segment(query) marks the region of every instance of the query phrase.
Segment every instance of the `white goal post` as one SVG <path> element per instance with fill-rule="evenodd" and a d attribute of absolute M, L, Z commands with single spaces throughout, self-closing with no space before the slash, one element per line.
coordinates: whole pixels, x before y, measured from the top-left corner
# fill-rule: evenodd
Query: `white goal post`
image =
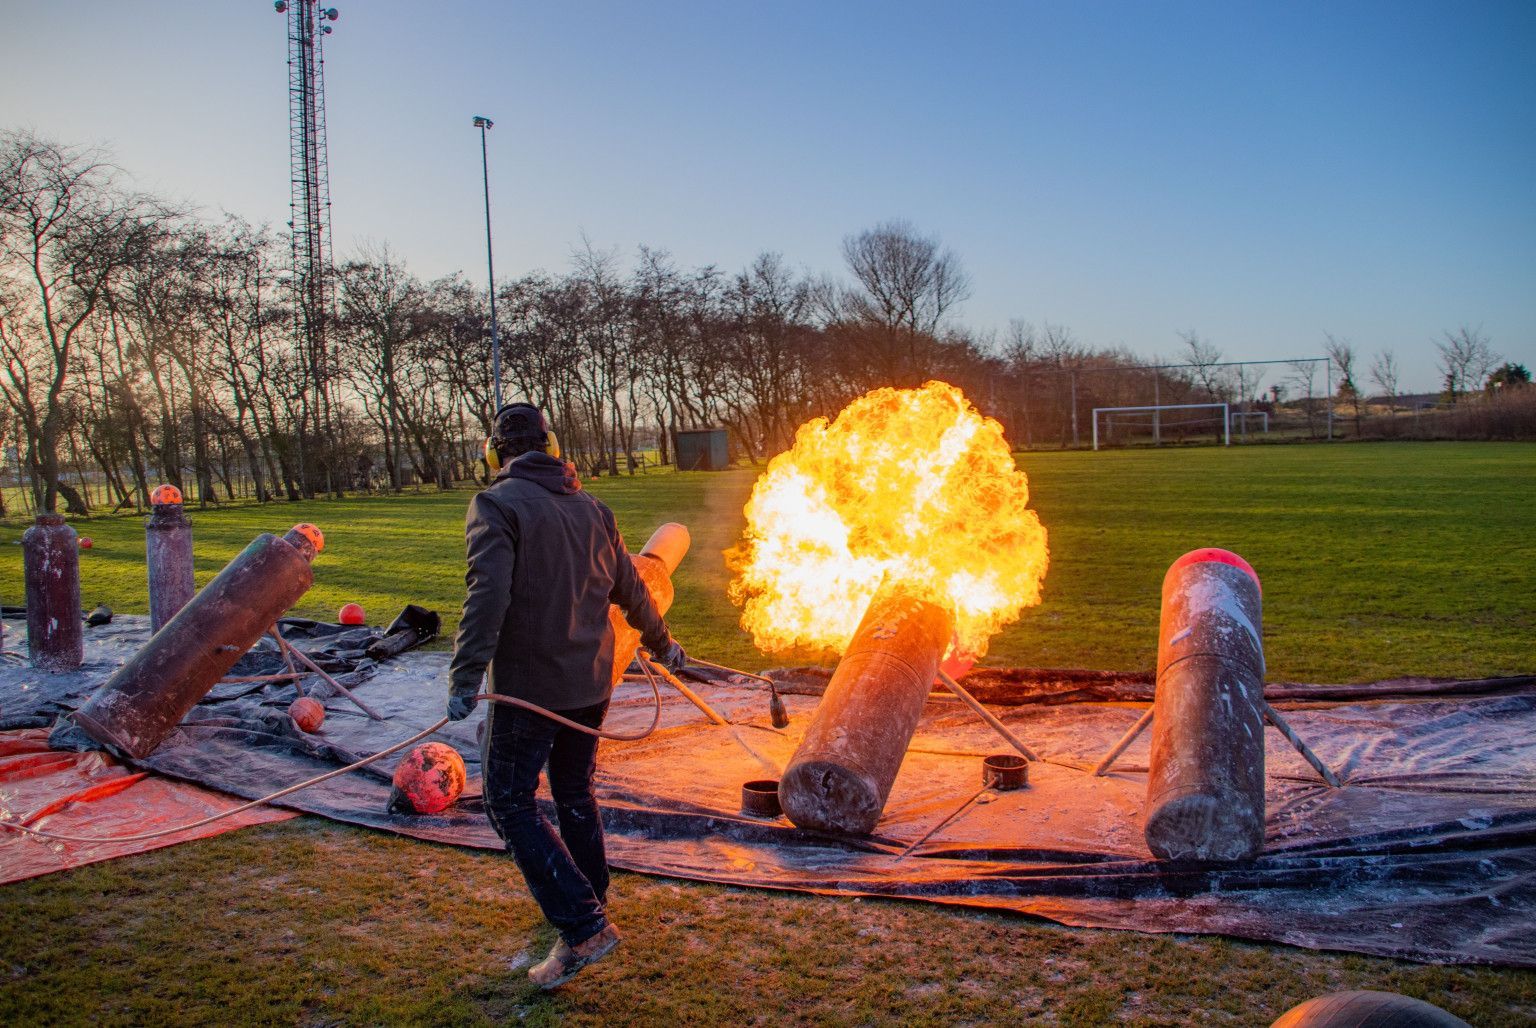
<path fill-rule="evenodd" d="M 1221 420 L 1223 435 L 1223 445 L 1229 446 L 1231 442 L 1231 427 L 1230 406 L 1226 403 L 1198 403 L 1194 404 L 1182 404 L 1093 408 L 1093 450 L 1099 450 L 1099 413 L 1159 413 L 1164 411 L 1198 409 L 1212 409 L 1221 411 Z"/>
<path fill-rule="evenodd" d="M 1268 411 L 1231 411 L 1229 417 L 1229 422 L 1235 422 L 1238 426 L 1245 437 L 1248 423 L 1254 419 L 1259 419 L 1262 432 L 1267 434 L 1270 430 L 1270 419 Z"/>

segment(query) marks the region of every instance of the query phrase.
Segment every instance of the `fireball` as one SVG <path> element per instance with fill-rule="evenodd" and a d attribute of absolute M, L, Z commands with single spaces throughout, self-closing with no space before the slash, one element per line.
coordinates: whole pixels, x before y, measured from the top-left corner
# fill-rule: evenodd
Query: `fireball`
<path fill-rule="evenodd" d="M 761 650 L 772 653 L 795 648 L 843 652 L 877 590 L 885 585 L 945 607 L 956 629 L 948 656 L 970 660 L 983 654 L 991 636 L 1038 602 L 1048 562 L 1046 531 L 1028 504 L 1028 479 L 1015 463 L 999 423 L 980 414 L 956 387 L 934 380 L 917 389 L 879 388 L 854 401 L 830 422 L 820 417 L 800 427 L 790 450 L 772 459 L 745 508 L 747 523 L 743 541 L 726 555 L 734 573 L 729 596 L 742 608 L 741 623 Z"/>

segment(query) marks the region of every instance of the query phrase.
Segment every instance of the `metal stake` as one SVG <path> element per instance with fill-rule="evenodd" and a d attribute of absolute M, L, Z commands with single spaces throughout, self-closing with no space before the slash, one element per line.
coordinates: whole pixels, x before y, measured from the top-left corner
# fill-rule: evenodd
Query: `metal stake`
<path fill-rule="evenodd" d="M 736 726 L 729 722 L 685 684 L 665 668 L 645 654 L 637 652 L 637 657 L 644 667 L 657 674 L 692 703 L 713 722 L 727 729 L 731 737 L 739 747 L 771 773 L 775 780 L 782 775 L 782 769 L 754 750 L 740 735 Z"/>
<path fill-rule="evenodd" d="M 291 654 L 334 689 L 361 709 L 371 720 L 382 721 L 387 720 L 321 668 L 305 654 L 282 638 L 275 627 L 269 631 L 284 651 Z"/>
<path fill-rule="evenodd" d="M 1125 734 L 1106 755 L 1092 773 L 1095 778 L 1105 775 L 1113 763 L 1153 721 L 1154 708 L 1149 706 L 1139 719 Z"/>
<path fill-rule="evenodd" d="M 944 685 L 975 712 L 1009 744 L 1029 761 L 1036 761 L 1040 759 L 1034 752 L 956 681 L 940 668 L 938 676 Z"/>
<path fill-rule="evenodd" d="M 944 827 L 954 821 L 974 803 L 984 793 L 992 788 L 991 784 L 984 784 L 977 792 L 963 802 L 963 804 L 930 829 L 921 837 L 909 845 L 896 857 L 895 862 L 903 859 Z"/>
<path fill-rule="evenodd" d="M 1266 702 L 1264 706 L 1264 714 L 1271 724 L 1279 730 L 1303 757 L 1320 775 L 1331 788 L 1341 788 L 1341 782 L 1336 776 L 1320 759 L 1271 705 Z"/>

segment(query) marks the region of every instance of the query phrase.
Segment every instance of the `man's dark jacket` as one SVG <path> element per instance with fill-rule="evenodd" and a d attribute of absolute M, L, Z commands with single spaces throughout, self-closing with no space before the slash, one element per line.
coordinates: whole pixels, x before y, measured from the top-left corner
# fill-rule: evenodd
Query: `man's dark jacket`
<path fill-rule="evenodd" d="M 490 664 L 492 691 L 521 698 L 553 710 L 572 710 L 600 703 L 611 695 L 615 639 L 608 619 L 609 603 L 617 604 L 653 653 L 663 651 L 669 640 L 669 630 L 630 560 L 610 509 L 580 488 L 572 466 L 541 452 L 529 452 L 511 461 L 488 487 L 472 499 L 466 516 L 467 593 L 450 669 L 452 694 L 468 696 L 481 691 L 481 677 Z"/>

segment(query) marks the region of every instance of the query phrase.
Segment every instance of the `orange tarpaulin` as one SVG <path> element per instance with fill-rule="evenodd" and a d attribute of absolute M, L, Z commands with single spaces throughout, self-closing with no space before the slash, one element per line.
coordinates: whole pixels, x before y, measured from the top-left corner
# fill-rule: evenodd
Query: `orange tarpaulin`
<path fill-rule="evenodd" d="M 63 752 L 48 749 L 48 728 L 0 732 L 0 819 L 62 834 L 85 836 L 128 836 L 190 822 L 238 805 L 241 801 L 215 791 L 142 772 L 132 772 L 101 751 Z M 256 808 L 188 832 L 137 842 L 69 843 L 44 840 L 0 828 L 0 884 L 16 881 L 68 868 L 219 834 L 233 829 L 291 818 L 295 814 L 270 808 Z"/>

